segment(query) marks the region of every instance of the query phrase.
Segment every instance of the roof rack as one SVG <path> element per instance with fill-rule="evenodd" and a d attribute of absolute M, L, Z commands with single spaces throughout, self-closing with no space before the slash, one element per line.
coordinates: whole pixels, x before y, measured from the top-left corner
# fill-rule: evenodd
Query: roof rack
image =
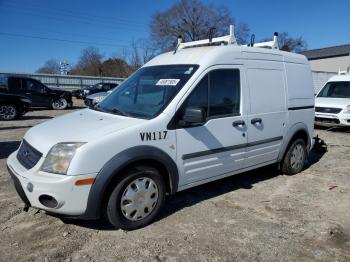
<path fill-rule="evenodd" d="M 178 49 L 182 49 L 186 48 L 203 46 L 218 45 L 218 44 L 223 45 L 238 45 L 234 32 L 234 26 L 230 24 L 230 31 L 229 35 L 219 37 L 200 40 L 189 42 L 183 42 L 181 35 L 178 39 L 178 43 L 176 48 L 174 51 L 175 54 Z M 278 42 L 278 33 L 276 32 L 275 31 L 274 36 L 272 41 L 263 42 L 259 43 L 252 43 L 249 45 L 241 45 L 244 46 L 255 47 L 268 48 L 275 49 L 279 49 Z"/>
<path fill-rule="evenodd" d="M 339 67 L 338 75 L 350 75 L 350 67 L 349 67 L 345 70 L 340 70 L 340 69 Z"/>

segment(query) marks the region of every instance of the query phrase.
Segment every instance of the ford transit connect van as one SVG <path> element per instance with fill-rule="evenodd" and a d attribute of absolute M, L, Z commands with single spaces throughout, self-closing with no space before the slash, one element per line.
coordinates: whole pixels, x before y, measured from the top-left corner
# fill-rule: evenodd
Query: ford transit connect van
<path fill-rule="evenodd" d="M 277 162 L 285 174 L 294 174 L 301 171 L 312 145 L 314 121 L 314 95 L 312 78 L 308 61 L 304 56 L 280 51 L 268 42 L 254 47 L 238 46 L 232 33 L 228 36 L 189 43 L 179 43 L 177 50 L 157 56 L 133 74 L 96 107 L 77 111 L 48 121 L 30 129 L 25 135 L 19 149 L 8 157 L 7 164 L 19 195 L 26 205 L 56 213 L 88 219 L 96 219 L 105 215 L 116 228 L 135 229 L 151 223 L 160 211 L 167 195 L 205 183 Z M 266 45 L 271 48 L 259 48 Z"/>
<path fill-rule="evenodd" d="M 343 75 L 339 75 L 331 77 L 326 84 L 320 91 L 316 97 L 315 106 L 315 124 L 321 126 L 327 126 L 332 127 L 339 126 L 350 127 L 350 75 L 348 71 Z"/>

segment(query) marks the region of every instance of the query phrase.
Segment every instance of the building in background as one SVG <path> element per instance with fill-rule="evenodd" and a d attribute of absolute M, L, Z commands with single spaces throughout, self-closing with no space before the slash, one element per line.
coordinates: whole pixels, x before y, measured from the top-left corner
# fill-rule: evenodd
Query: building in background
<path fill-rule="evenodd" d="M 308 50 L 301 53 L 308 58 L 312 71 L 335 73 L 346 70 L 350 67 L 350 44 L 346 45 L 343 45 L 318 49 Z"/>

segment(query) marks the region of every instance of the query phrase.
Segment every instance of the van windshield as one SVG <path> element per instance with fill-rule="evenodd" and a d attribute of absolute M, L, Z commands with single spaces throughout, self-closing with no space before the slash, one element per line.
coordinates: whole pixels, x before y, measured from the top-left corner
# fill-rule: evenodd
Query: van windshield
<path fill-rule="evenodd" d="M 328 82 L 318 95 L 318 97 L 337 98 L 350 98 L 350 80 L 349 82 L 343 81 L 345 82 Z"/>
<path fill-rule="evenodd" d="M 105 112 L 140 118 L 150 119 L 158 115 L 170 102 L 178 92 L 187 82 L 198 68 L 198 65 L 163 65 L 161 66 L 143 67 L 136 72 L 119 86 L 99 104 L 93 109 Z"/>

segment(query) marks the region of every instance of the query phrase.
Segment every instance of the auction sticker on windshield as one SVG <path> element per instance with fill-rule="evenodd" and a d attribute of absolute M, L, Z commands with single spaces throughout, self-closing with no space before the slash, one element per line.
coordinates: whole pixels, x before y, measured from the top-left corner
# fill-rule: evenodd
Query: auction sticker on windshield
<path fill-rule="evenodd" d="M 176 86 L 180 80 L 181 79 L 160 79 L 156 84 L 156 85 L 171 86 Z"/>

